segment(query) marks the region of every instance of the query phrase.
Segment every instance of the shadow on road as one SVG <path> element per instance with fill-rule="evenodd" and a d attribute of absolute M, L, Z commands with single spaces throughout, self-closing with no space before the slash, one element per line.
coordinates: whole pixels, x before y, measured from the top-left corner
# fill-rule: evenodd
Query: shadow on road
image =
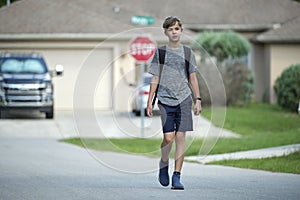
<path fill-rule="evenodd" d="M 26 119 L 30 120 L 34 119 L 38 120 L 45 119 L 45 113 L 42 113 L 38 111 L 26 111 L 21 110 L 23 111 L 1 111 L 1 119 L 19 119 L 26 120 Z"/>

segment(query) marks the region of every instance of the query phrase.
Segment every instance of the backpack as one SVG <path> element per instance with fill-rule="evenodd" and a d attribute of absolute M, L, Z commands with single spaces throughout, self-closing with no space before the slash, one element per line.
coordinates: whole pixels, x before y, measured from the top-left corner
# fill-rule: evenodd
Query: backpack
<path fill-rule="evenodd" d="M 184 48 L 185 66 L 187 78 L 188 82 L 189 80 L 189 67 L 190 63 L 189 61 L 191 54 L 191 49 L 189 47 L 183 46 Z M 162 71 L 165 61 L 166 50 L 166 46 L 161 46 L 163 47 L 158 48 L 159 58 L 159 65 L 160 69 L 159 76 L 161 75 Z M 159 82 L 158 85 L 156 89 L 154 97 L 152 101 L 152 104 L 154 107 L 157 96 L 159 86 Z"/>

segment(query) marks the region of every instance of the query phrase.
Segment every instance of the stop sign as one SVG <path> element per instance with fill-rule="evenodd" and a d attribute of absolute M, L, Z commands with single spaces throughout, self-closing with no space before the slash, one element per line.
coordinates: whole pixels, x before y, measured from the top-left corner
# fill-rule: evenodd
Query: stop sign
<path fill-rule="evenodd" d="M 141 36 L 137 37 L 130 42 L 129 49 L 131 56 L 135 58 L 136 61 L 141 62 L 146 62 L 154 55 L 156 46 L 155 47 L 155 42 L 154 42 L 148 37 L 144 36 Z"/>

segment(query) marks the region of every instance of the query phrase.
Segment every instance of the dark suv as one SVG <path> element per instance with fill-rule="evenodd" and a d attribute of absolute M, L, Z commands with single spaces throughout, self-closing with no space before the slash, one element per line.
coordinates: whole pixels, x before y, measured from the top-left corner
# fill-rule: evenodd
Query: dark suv
<path fill-rule="evenodd" d="M 51 119 L 54 115 L 54 108 L 53 89 L 52 76 L 61 75 L 63 74 L 63 68 L 61 65 L 57 65 L 55 71 L 49 71 L 42 55 L 34 53 L 28 54 L 4 53 L 0 55 L 0 119 L 2 110 L 22 110 L 26 109 L 31 110 L 38 110 L 46 113 L 46 118 Z"/>

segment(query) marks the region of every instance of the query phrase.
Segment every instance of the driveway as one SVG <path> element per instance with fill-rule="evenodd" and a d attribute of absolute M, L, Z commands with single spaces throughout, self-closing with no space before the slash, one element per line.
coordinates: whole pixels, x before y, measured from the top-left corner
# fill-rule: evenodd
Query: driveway
<path fill-rule="evenodd" d="M 59 199 L 67 200 L 80 199 L 100 199 L 109 200 L 120 199 L 124 200 L 147 199 L 226 199 L 234 200 L 247 199 L 299 199 L 300 175 L 273 173 L 263 171 L 242 169 L 227 167 L 189 163 L 184 164 L 182 181 L 185 185 L 185 191 L 173 191 L 168 187 L 161 187 L 157 180 L 157 167 L 158 159 L 145 157 L 141 155 L 133 155 L 93 151 L 57 141 L 58 138 L 63 138 L 62 132 L 56 133 L 57 130 L 70 130 L 74 128 L 57 126 L 56 120 L 44 120 L 38 116 L 34 119 L 8 119 L 0 120 L 0 199 L 4 200 Z M 64 123 L 69 123 L 66 118 Z"/>

